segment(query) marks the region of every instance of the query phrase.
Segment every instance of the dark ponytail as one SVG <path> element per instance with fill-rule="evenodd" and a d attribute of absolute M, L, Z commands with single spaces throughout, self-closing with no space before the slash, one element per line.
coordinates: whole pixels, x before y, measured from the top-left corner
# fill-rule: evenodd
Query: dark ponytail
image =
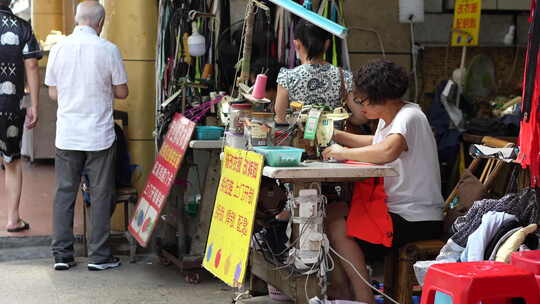
<path fill-rule="evenodd" d="M 325 51 L 325 45 L 326 41 L 331 39 L 332 35 L 328 32 L 321 28 L 301 18 L 297 23 L 295 27 L 294 35 L 296 40 L 298 40 L 303 44 L 307 51 L 307 59 L 309 60 L 323 55 Z"/>

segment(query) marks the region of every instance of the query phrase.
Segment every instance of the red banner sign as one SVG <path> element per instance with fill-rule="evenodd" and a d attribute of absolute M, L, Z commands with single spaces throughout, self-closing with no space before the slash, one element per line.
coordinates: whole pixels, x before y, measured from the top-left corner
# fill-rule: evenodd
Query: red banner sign
<path fill-rule="evenodd" d="M 166 136 L 147 181 L 145 188 L 139 199 L 136 210 L 129 225 L 129 230 L 142 247 L 146 247 L 151 236 L 159 220 L 160 214 L 165 204 L 183 159 L 196 124 L 180 114 L 176 114 L 169 126 Z"/>

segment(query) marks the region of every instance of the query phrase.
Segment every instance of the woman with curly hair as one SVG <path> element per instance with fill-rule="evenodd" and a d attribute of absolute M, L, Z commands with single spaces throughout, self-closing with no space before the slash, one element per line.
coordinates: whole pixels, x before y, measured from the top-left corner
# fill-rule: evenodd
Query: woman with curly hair
<path fill-rule="evenodd" d="M 384 198 L 382 203 L 389 227 L 388 242 L 375 243 L 360 239 L 352 233 L 350 220 L 354 214 L 348 213 L 348 206 L 344 204 L 339 208 L 329 208 L 327 218 L 327 231 L 331 244 L 336 251 L 352 263 L 363 276 L 367 278 L 366 259 L 383 257 L 389 248 L 382 245 L 383 243 L 392 248 L 398 248 L 406 243 L 440 237 L 443 200 L 440 190 L 441 185 L 436 143 L 427 119 L 418 105 L 404 101 L 402 97 L 408 89 L 409 77 L 403 68 L 392 62 L 384 60 L 376 60 L 365 65 L 354 76 L 354 99 L 348 105 L 354 115 L 361 115 L 371 119 L 380 119 L 374 136 L 352 134 L 337 130 L 334 135 L 334 140 L 340 144 L 332 145 L 323 152 L 325 159 L 352 160 L 380 164 L 388 164 L 398 172 L 397 176 L 384 178 Z M 339 259 L 341 265 L 331 276 L 334 285 L 332 289 L 342 292 L 337 298 L 347 298 L 374 304 L 373 293 L 348 264 Z M 352 222 L 353 229 L 362 225 L 367 229 L 377 229 L 367 223 Z M 350 207 L 353 211 L 357 202 L 353 200 Z"/>

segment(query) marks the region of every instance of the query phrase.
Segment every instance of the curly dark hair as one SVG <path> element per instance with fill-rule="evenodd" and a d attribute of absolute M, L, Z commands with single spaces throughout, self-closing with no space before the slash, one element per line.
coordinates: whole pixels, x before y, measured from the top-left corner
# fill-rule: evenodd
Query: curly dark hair
<path fill-rule="evenodd" d="M 354 83 L 356 92 L 365 95 L 368 99 L 370 104 L 384 104 L 386 100 L 393 99 L 399 99 L 405 94 L 409 86 L 409 76 L 405 69 L 394 62 L 382 59 L 378 59 L 370 62 L 362 66 L 354 75 Z"/>

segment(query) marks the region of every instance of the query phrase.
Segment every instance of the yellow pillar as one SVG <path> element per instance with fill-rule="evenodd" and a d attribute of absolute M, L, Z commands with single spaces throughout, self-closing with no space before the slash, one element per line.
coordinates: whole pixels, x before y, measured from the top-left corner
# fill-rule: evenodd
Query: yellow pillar
<path fill-rule="evenodd" d="M 66 36 L 67 35 L 71 34 L 75 25 L 75 20 L 76 6 L 83 0 L 63 0 L 63 32 Z"/>
<path fill-rule="evenodd" d="M 33 30 L 38 41 L 44 41 L 49 33 L 53 30 L 57 30 L 62 31 L 64 26 L 63 13 L 63 0 L 31 0 L 31 18 Z M 47 63 L 47 57 L 44 57 L 44 59 L 39 61 L 40 67 L 45 67 Z"/>
<path fill-rule="evenodd" d="M 155 157 L 155 151 L 153 133 L 155 121 L 155 54 L 157 35 L 156 36 L 158 17 L 158 1 L 140 0 L 100 0 L 105 7 L 107 16 L 102 36 L 106 39 L 114 43 L 120 48 L 128 74 L 130 94 L 126 101 L 117 101 L 115 109 L 129 112 L 129 121 L 127 134 L 132 163 L 139 165 L 142 173 L 139 179 L 135 180 L 135 186 L 141 193 L 149 172 L 152 168 Z"/>
<path fill-rule="evenodd" d="M 32 18 L 32 23 L 33 29 L 38 40 L 42 40 L 44 41 L 51 30 L 56 30 L 61 31 L 64 29 L 63 24 L 63 0 L 32 0 L 31 6 Z"/>

